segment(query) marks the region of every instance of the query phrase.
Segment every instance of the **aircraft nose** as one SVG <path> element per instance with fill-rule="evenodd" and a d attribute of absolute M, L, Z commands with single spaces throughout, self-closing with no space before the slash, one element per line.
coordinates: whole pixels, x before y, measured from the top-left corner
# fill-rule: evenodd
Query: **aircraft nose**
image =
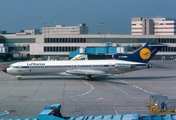
<path fill-rule="evenodd" d="M 6 73 L 7 73 L 7 68 L 3 67 L 0 67 L 0 71 L 2 71 Z"/>

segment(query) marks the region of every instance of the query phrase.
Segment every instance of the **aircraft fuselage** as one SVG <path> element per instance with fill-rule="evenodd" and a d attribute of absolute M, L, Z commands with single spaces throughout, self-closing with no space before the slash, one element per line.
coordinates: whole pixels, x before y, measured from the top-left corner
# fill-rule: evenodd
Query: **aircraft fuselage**
<path fill-rule="evenodd" d="M 7 73 L 14 75 L 19 75 L 23 76 L 30 75 L 86 75 L 86 70 L 88 75 L 91 71 L 93 75 L 113 74 L 120 74 L 125 72 L 129 72 L 135 70 L 143 68 L 146 68 L 146 64 L 134 62 L 125 61 L 117 60 L 80 60 L 78 61 L 32 61 L 20 62 L 12 64 L 8 69 L 7 67 Z M 134 66 L 130 66 L 133 65 L 134 63 Z"/>

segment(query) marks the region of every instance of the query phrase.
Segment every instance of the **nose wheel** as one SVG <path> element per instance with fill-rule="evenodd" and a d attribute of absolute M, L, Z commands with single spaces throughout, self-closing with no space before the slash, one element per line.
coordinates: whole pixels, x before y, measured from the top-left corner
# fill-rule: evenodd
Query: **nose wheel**
<path fill-rule="evenodd" d="M 17 76 L 18 80 L 21 80 L 23 78 L 21 76 Z"/>

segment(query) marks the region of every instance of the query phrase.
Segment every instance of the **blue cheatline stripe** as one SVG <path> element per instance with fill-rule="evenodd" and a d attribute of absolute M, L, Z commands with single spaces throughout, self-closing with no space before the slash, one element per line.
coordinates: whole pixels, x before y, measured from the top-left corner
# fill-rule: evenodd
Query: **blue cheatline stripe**
<path fill-rule="evenodd" d="M 15 68 L 57 68 L 70 67 L 74 67 L 72 66 L 29 66 L 31 67 L 27 66 L 12 66 Z M 93 65 L 93 67 L 108 67 L 110 66 L 108 65 Z M 133 64 L 136 66 L 146 66 L 146 64 Z M 92 65 L 88 65 L 86 66 L 78 66 L 81 67 L 92 67 Z M 116 66 L 114 65 L 109 65 L 112 67 Z M 77 66 L 76 65 L 76 67 L 77 67 Z"/>
<path fill-rule="evenodd" d="M 67 66 L 13 66 L 13 68 L 57 68 L 70 67 L 77 67 L 77 65 L 75 66 L 76 65 L 71 66 L 73 65 L 69 65 Z M 78 67 L 109 67 L 109 65 L 78 65 Z M 115 65 L 111 65 L 111 67 L 113 66 Z"/>
<path fill-rule="evenodd" d="M 22 68 L 29 68 L 29 66 L 22 66 Z"/>

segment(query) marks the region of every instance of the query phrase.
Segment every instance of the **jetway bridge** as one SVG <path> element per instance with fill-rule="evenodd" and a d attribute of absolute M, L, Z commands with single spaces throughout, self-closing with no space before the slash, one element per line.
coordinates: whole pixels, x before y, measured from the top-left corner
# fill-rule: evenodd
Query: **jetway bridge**
<path fill-rule="evenodd" d="M 102 47 L 88 48 L 81 48 L 73 52 L 70 52 L 69 57 L 72 58 L 77 55 L 80 54 L 95 55 L 112 55 L 118 53 L 125 53 L 126 51 L 126 47 L 115 47 L 109 46 L 111 47 Z"/>

